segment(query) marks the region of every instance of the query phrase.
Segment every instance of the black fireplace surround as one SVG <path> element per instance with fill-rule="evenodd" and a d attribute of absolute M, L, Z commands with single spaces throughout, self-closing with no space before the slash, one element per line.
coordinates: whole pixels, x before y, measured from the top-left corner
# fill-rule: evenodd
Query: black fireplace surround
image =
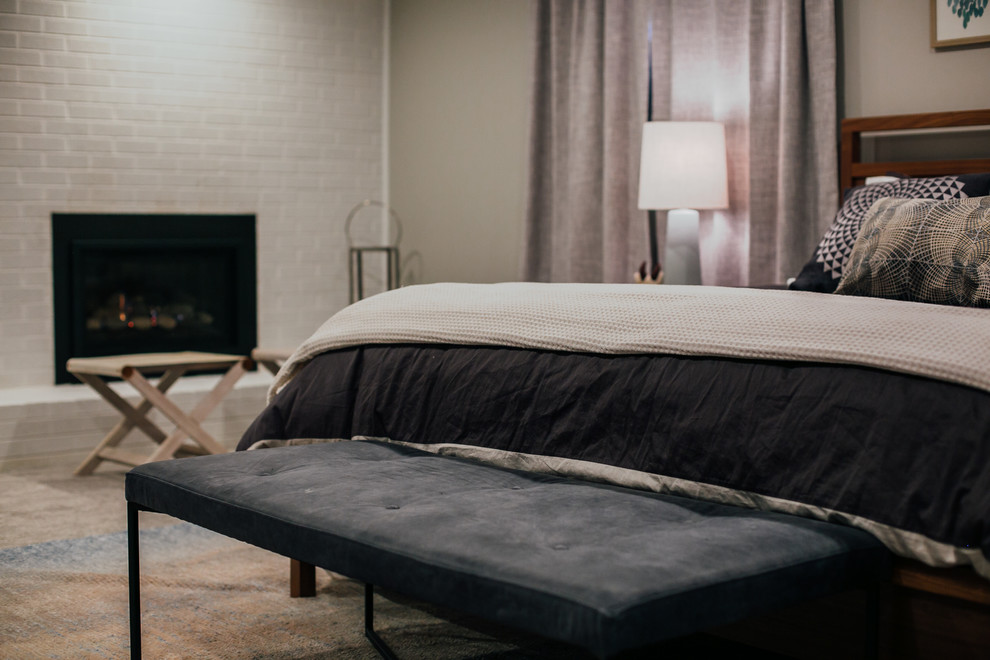
<path fill-rule="evenodd" d="M 77 214 L 53 213 L 52 236 L 55 358 L 55 384 L 77 382 L 64 368 L 70 357 L 193 350 L 247 355 L 257 342 L 255 215 Z"/>

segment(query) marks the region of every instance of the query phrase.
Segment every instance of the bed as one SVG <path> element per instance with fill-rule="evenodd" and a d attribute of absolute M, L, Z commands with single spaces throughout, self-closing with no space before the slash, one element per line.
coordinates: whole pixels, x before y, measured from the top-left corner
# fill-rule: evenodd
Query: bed
<path fill-rule="evenodd" d="M 935 657 L 949 653 L 990 652 L 990 315 L 990 274 L 973 266 L 960 275 L 953 243 L 948 266 L 919 276 L 919 265 L 931 256 L 903 254 L 904 235 L 918 237 L 919 218 L 966 216 L 968 244 L 985 245 L 972 219 L 989 217 L 990 159 L 864 163 L 862 137 L 881 132 L 990 125 L 990 110 L 845 120 L 842 126 L 841 188 L 846 192 L 835 222 L 790 290 L 662 286 L 511 283 L 491 285 L 436 284 L 383 293 L 340 311 L 297 349 L 277 374 L 268 406 L 242 437 L 238 450 L 366 437 L 525 470 L 571 476 L 748 507 L 793 513 L 866 529 L 901 558 L 885 596 L 883 649 L 889 657 Z M 763 645 L 761 626 L 768 628 L 776 651 L 826 658 L 840 652 L 841 634 L 813 646 L 781 638 L 779 626 L 819 628 L 832 617 L 841 626 L 843 604 L 824 603 L 814 612 L 783 613 L 775 619 L 738 626 L 721 634 Z M 866 185 L 866 178 L 893 174 L 893 178 Z"/>

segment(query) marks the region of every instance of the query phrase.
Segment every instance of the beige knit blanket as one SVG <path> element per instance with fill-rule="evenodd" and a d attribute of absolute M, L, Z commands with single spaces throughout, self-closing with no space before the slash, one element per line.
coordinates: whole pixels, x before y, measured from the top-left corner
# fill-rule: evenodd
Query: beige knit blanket
<path fill-rule="evenodd" d="M 532 283 L 472 284 L 447 283 L 404 287 L 362 300 L 336 313 L 293 353 L 278 374 L 269 393 L 269 400 L 315 355 L 330 350 L 364 344 L 412 343 L 523 347 L 558 351 L 615 354 L 651 353 L 857 364 L 935 378 L 990 391 L 990 310 L 792 291 L 669 285 L 546 284 Z"/>

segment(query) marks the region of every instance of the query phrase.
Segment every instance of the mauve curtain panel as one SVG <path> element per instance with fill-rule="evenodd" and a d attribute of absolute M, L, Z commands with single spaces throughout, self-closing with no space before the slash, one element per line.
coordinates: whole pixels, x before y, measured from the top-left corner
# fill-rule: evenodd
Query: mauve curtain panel
<path fill-rule="evenodd" d="M 647 110 L 648 80 L 652 69 L 652 119 L 718 121 L 725 123 L 729 168 L 730 209 L 701 212 L 702 279 L 705 284 L 738 285 L 781 283 L 798 272 L 831 220 L 837 201 L 836 30 L 834 0 L 538 0 L 528 200 L 522 278 L 539 281 L 629 282 L 636 267 L 649 256 L 646 212 L 637 209 L 640 137 Z M 663 212 L 658 214 L 661 249 L 665 230 Z M 652 37 L 648 52 L 648 29 L 652 23 Z"/>

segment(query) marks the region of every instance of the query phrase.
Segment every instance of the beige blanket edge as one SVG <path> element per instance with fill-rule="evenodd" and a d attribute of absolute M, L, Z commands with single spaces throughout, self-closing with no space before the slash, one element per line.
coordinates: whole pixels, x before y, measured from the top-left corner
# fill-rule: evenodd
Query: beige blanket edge
<path fill-rule="evenodd" d="M 410 343 L 518 347 L 547 350 L 609 354 L 641 354 L 648 353 L 854 364 L 934 378 L 990 391 L 990 310 L 794 291 L 675 285 L 506 283 L 488 284 L 443 283 L 412 286 L 382 293 L 349 306 L 334 315 L 296 349 L 277 374 L 269 392 L 270 401 L 311 358 L 330 350 L 366 344 Z"/>

